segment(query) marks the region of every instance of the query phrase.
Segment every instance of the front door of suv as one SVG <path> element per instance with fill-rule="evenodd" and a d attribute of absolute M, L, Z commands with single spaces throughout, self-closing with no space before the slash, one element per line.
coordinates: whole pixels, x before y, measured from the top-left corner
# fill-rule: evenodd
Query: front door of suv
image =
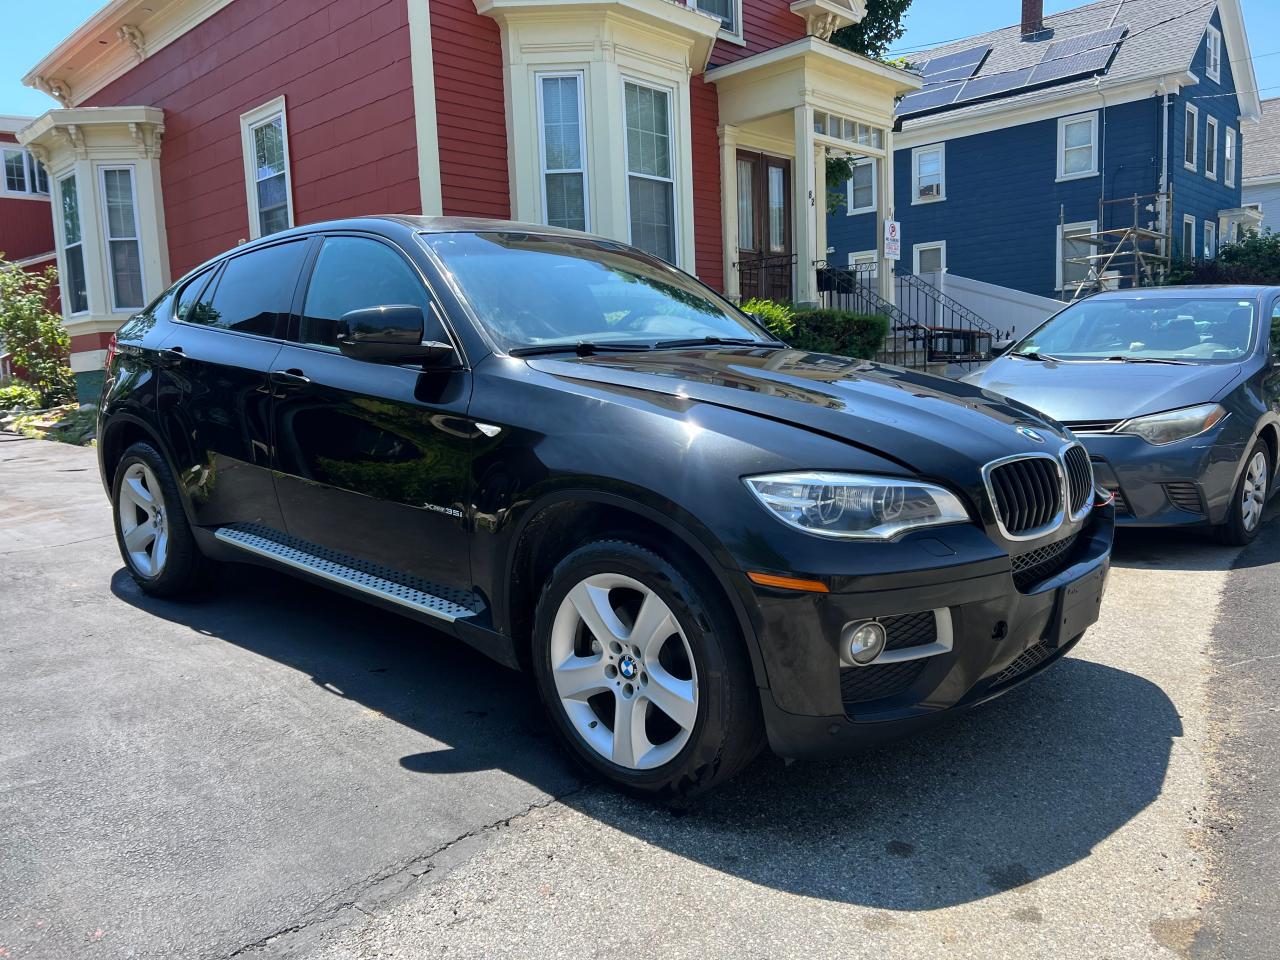
<path fill-rule="evenodd" d="M 473 426 L 466 416 L 473 383 L 466 369 L 429 369 L 362 361 L 343 356 L 336 346 L 339 319 L 350 310 L 404 304 L 420 306 L 427 321 L 427 339 L 449 340 L 418 269 L 394 245 L 372 236 L 342 234 L 325 237 L 311 271 L 297 330 L 275 361 L 275 424 L 277 485 L 288 533 L 307 542 L 470 594 L 472 585 L 465 519 Z"/>
<path fill-rule="evenodd" d="M 279 529 L 283 523 L 271 473 L 269 374 L 282 347 L 307 247 L 305 238 L 248 250 L 197 276 L 177 293 L 171 333 L 160 345 L 157 410 L 167 446 L 173 454 L 178 475 L 193 508 L 195 522 L 203 527 L 255 522 Z"/>

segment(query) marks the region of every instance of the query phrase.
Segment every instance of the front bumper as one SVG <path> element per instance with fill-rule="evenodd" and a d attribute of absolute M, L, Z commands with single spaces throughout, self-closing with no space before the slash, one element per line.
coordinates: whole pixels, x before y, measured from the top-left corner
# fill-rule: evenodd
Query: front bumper
<path fill-rule="evenodd" d="M 1037 584 L 1018 586 L 1008 559 L 1001 572 L 992 572 L 989 561 L 938 570 L 936 580 L 898 589 L 844 592 L 799 597 L 765 589 L 756 593 L 762 619 L 761 645 L 770 687 L 760 693 L 770 746 L 785 757 L 815 757 L 849 753 L 909 733 L 1003 694 L 1061 658 L 1095 617 L 1109 567 L 1115 513 L 1109 505 L 1095 508 L 1075 539 L 1061 569 Z M 861 667 L 841 666 L 837 640 L 843 623 L 872 617 L 901 619 L 932 610 L 949 623 L 949 651 L 920 659 Z"/>

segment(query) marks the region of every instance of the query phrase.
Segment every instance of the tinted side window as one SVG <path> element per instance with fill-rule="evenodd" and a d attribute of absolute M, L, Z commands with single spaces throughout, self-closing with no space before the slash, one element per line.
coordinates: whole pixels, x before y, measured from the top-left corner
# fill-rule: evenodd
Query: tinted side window
<path fill-rule="evenodd" d="M 333 347 L 340 318 L 351 310 L 388 305 L 412 305 L 421 307 L 429 331 L 433 326 L 428 295 L 419 277 L 398 253 L 381 242 L 360 237 L 331 237 L 326 239 L 315 264 L 304 305 L 300 337 L 301 342 Z"/>
<path fill-rule="evenodd" d="M 205 288 L 214 271 L 209 270 L 195 277 L 183 287 L 177 299 L 174 315 L 177 319 L 195 323 L 207 323 L 207 320 L 202 320 L 197 316 L 193 315 L 193 310 L 197 302 L 197 298 Z"/>
<path fill-rule="evenodd" d="M 306 248 L 306 240 L 272 246 L 237 256 L 226 262 L 219 277 L 190 309 L 186 318 L 188 322 L 217 326 L 222 328 L 265 336 L 275 336 L 290 312 L 296 283 Z"/>

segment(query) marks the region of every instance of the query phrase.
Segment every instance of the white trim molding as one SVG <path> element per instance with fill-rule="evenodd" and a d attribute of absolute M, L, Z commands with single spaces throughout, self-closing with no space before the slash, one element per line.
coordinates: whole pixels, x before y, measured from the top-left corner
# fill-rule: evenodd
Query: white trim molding
<path fill-rule="evenodd" d="M 250 239 L 257 239 L 263 235 L 257 186 L 260 180 L 271 179 L 278 174 L 262 178 L 256 164 L 255 133 L 278 119 L 283 153 L 283 170 L 287 224 L 279 229 L 285 229 L 295 226 L 290 152 L 289 147 L 286 102 L 284 96 L 277 96 L 271 100 L 240 115 L 240 125 Z"/>
<path fill-rule="evenodd" d="M 1097 111 L 1060 117 L 1058 121 L 1057 152 L 1057 183 L 1099 176 L 1099 116 Z M 1083 169 L 1067 172 L 1067 151 L 1077 152 L 1088 148 L 1090 155 L 1088 165 Z M 1089 139 L 1087 144 L 1067 145 L 1067 129 L 1087 125 L 1089 129 Z"/>
<path fill-rule="evenodd" d="M 1182 226 L 1181 247 L 1181 254 L 1184 259 L 1198 259 L 1196 234 L 1197 220 L 1195 216 L 1184 213 Z"/>
<path fill-rule="evenodd" d="M 1216 221 L 1211 219 L 1206 219 L 1203 224 L 1204 246 L 1203 256 L 1207 260 L 1211 260 L 1216 258 L 1219 249 L 1218 240 L 1218 226 Z"/>
<path fill-rule="evenodd" d="M 408 7 L 408 18 L 412 83 L 421 213 L 427 216 L 440 216 L 443 212 L 434 66 L 429 0 L 406 0 Z"/>
<path fill-rule="evenodd" d="M 912 250 L 913 273 L 917 275 L 921 273 L 920 263 L 921 255 L 924 251 L 935 250 L 940 251 L 940 259 L 941 269 L 936 272 L 947 273 L 947 241 L 942 240 L 914 244 Z"/>
<path fill-rule="evenodd" d="M 1219 156 L 1218 142 L 1219 138 L 1219 123 L 1216 117 L 1207 114 L 1205 124 L 1205 177 L 1211 180 L 1218 180 Z"/>
<path fill-rule="evenodd" d="M 1197 172 L 1199 168 L 1199 151 L 1200 145 L 1199 122 L 1199 110 L 1194 104 L 1185 103 L 1182 155 L 1184 168 L 1192 172 Z M 1189 130 L 1191 134 L 1191 160 L 1187 161 L 1187 134 Z"/>
<path fill-rule="evenodd" d="M 1240 156 L 1238 148 L 1238 132 L 1234 127 L 1228 126 L 1225 133 L 1223 161 L 1224 177 L 1224 185 L 1234 188 L 1237 182 L 1237 168 L 1240 162 Z"/>
<path fill-rule="evenodd" d="M 852 165 L 854 170 L 865 167 L 870 169 L 871 175 L 870 189 L 871 194 L 869 203 L 858 207 L 854 207 L 854 194 L 856 173 L 852 174 L 847 182 L 846 189 L 846 215 L 850 216 L 867 214 L 876 212 L 878 208 L 879 194 L 878 184 L 880 158 L 872 157 L 853 158 Z"/>
<path fill-rule="evenodd" d="M 1221 32 L 1211 25 L 1206 28 L 1205 38 L 1206 56 L 1206 77 L 1215 82 L 1221 82 L 1222 73 L 1221 68 L 1221 62 L 1223 46 Z"/>
<path fill-rule="evenodd" d="M 913 148 L 911 156 L 911 170 L 912 182 L 911 205 L 917 205 L 940 202 L 947 200 L 946 175 L 946 154 L 945 143 L 937 143 Z M 937 193 L 926 196 L 921 195 L 921 162 L 926 156 L 936 153 L 938 158 L 938 174 Z"/>

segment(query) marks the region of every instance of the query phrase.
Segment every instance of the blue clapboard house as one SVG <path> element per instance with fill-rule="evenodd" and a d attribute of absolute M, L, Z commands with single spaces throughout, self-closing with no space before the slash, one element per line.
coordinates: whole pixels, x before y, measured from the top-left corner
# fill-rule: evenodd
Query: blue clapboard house
<path fill-rule="evenodd" d="M 904 240 L 897 271 L 930 277 L 946 273 L 1044 297 L 1070 300 L 1078 290 L 1146 282 L 1162 256 L 1214 257 L 1219 246 L 1257 223 L 1257 212 L 1243 206 L 1241 158 L 1248 130 L 1260 118 L 1260 105 L 1239 0 L 1105 0 L 1044 18 L 1042 0 L 1024 0 L 1020 25 L 977 36 L 911 58 L 927 85 L 901 101 L 893 147 L 893 207 Z M 827 266 L 874 274 L 881 262 L 882 227 L 876 215 L 878 178 L 874 160 L 864 159 L 854 168 L 841 208 L 827 218 Z"/>

